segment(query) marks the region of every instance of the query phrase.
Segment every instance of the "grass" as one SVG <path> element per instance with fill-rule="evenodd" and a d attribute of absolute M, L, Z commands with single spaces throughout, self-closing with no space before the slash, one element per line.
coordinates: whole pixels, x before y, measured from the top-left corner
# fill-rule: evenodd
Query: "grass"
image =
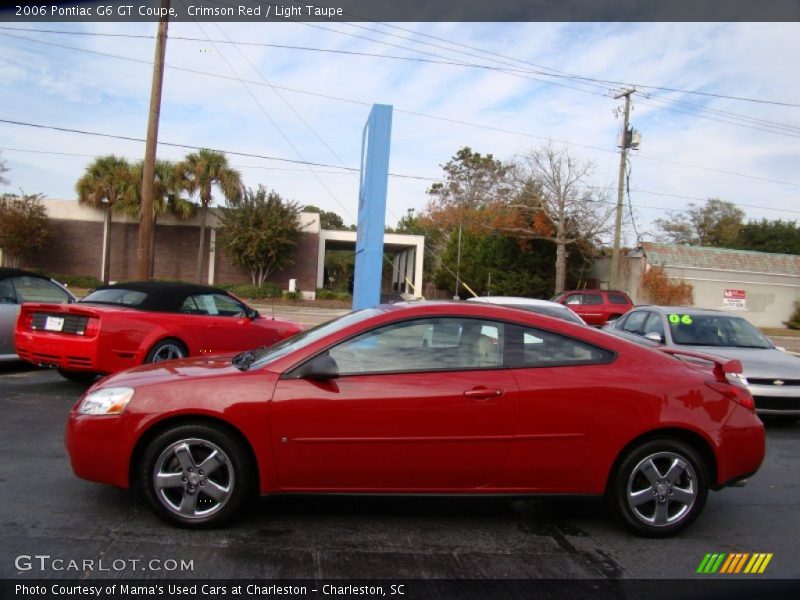
<path fill-rule="evenodd" d="M 800 330 L 796 330 L 784 328 L 760 328 L 761 332 L 768 336 L 789 337 L 795 337 L 800 338 Z"/>

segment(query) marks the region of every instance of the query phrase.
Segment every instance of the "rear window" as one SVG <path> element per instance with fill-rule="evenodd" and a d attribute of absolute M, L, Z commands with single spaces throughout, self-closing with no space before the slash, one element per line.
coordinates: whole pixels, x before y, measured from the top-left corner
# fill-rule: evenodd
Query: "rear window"
<path fill-rule="evenodd" d="M 624 294 L 618 293 L 607 293 L 610 304 L 622 304 L 626 305 L 630 303 L 629 299 Z"/>
<path fill-rule="evenodd" d="M 146 293 L 138 291 L 121 288 L 115 288 L 113 289 L 105 289 L 94 291 L 81 300 L 82 303 L 94 303 L 113 304 L 136 307 L 144 303 L 148 296 Z"/>

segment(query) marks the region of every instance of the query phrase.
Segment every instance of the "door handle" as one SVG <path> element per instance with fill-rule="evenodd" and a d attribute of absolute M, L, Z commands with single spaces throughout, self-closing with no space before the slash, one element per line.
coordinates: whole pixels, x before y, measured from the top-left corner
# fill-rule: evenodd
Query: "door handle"
<path fill-rule="evenodd" d="M 469 398 L 481 400 L 482 399 L 487 399 L 501 396 L 504 393 L 502 389 L 497 388 L 493 389 L 483 388 L 475 388 L 475 389 L 464 391 L 464 396 Z"/>

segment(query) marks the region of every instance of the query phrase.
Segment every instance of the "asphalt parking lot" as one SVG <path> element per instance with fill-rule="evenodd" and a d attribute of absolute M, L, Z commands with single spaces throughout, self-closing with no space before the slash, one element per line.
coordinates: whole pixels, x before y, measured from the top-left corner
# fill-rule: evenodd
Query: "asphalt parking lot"
<path fill-rule="evenodd" d="M 797 499 L 800 487 L 800 424 L 768 427 L 768 453 L 763 469 L 744 486 L 711 494 L 703 516 L 687 533 L 665 541 L 634 538 L 609 519 L 602 505 L 595 502 L 492 498 L 420 498 L 274 497 L 262 500 L 245 519 L 224 530 L 198 532 L 172 528 L 157 520 L 140 499 L 127 492 L 79 480 L 72 475 L 63 443 L 63 429 L 67 413 L 86 387 L 61 380 L 56 372 L 13 365 L 0 365 L 0 547 L 0 577 L 42 578 L 145 577 L 376 578 L 691 578 L 707 552 L 769 552 L 775 554 L 763 578 L 800 578 L 800 516 Z M 131 565 L 107 574 L 89 569 L 59 570 L 20 567 L 16 556 L 47 554 L 56 560 L 127 560 Z M 143 562 L 154 560 L 192 560 L 192 571 L 141 571 Z"/>

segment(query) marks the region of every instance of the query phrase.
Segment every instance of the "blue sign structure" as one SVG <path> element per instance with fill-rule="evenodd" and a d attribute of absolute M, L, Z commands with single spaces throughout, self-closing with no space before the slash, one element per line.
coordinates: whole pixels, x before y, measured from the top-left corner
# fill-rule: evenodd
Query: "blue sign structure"
<path fill-rule="evenodd" d="M 380 296 L 383 253 L 383 245 L 391 136 L 392 106 L 376 104 L 372 108 L 362 135 L 362 153 L 356 250 L 353 293 L 353 310 L 377 306 L 380 302 Z"/>

